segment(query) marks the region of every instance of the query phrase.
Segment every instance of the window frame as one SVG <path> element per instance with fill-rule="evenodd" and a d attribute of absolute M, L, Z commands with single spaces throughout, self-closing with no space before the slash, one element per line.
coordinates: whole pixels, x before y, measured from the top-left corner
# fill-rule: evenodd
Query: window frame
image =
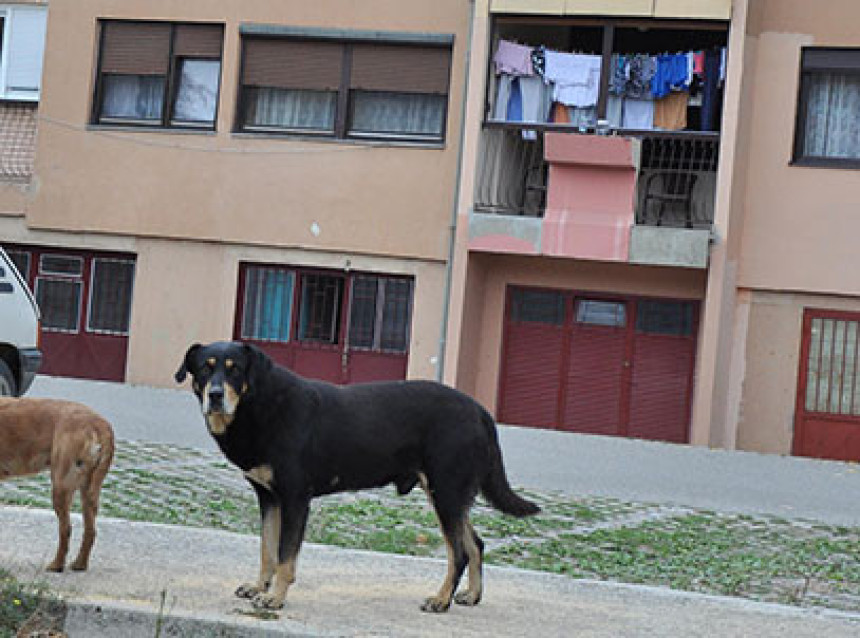
<path fill-rule="evenodd" d="M 848 158 L 809 156 L 804 154 L 805 130 L 808 114 L 810 84 L 809 80 L 813 75 L 838 72 L 848 75 L 856 75 L 860 85 L 860 47 L 828 47 L 804 46 L 799 49 L 798 68 L 798 91 L 794 137 L 790 165 L 804 167 L 847 169 L 860 169 L 860 158 Z M 852 52 L 857 58 L 857 66 L 842 66 L 836 61 L 840 53 Z M 814 52 L 823 57 L 831 53 L 832 57 L 829 63 L 811 62 L 806 60 L 807 54 Z"/>
<path fill-rule="evenodd" d="M 242 24 L 240 30 L 240 60 L 237 84 L 237 97 L 233 133 L 252 136 L 300 137 L 360 142 L 388 142 L 438 146 L 446 143 L 449 120 L 454 44 L 454 35 L 434 34 L 415 34 L 392 32 L 372 32 L 282 27 L 264 25 Z M 448 55 L 446 91 L 445 90 L 440 134 L 434 136 L 407 133 L 357 132 L 351 130 L 350 114 L 352 110 L 351 87 L 353 52 L 355 47 L 368 44 L 447 50 Z M 334 47 L 340 47 L 341 59 L 341 70 L 339 84 L 335 97 L 335 112 L 333 129 L 324 131 L 311 129 L 247 126 L 246 115 L 249 106 L 248 97 L 248 86 L 243 83 L 246 61 L 246 46 L 249 40 L 264 39 L 287 42 L 311 42 L 328 44 Z M 442 95 L 431 93 L 415 93 L 426 95 Z"/>
<path fill-rule="evenodd" d="M 226 28 L 224 22 L 204 22 L 114 19 L 110 18 L 98 18 L 98 43 L 97 60 L 94 71 L 94 87 L 90 122 L 91 126 L 115 128 L 137 128 L 147 130 L 175 130 L 215 132 L 217 128 L 224 78 L 224 57 Z M 149 24 L 168 25 L 170 29 L 167 72 L 162 76 L 152 76 L 164 78 L 161 117 L 159 122 L 130 118 L 104 118 L 102 114 L 105 96 L 104 85 L 105 74 L 102 69 L 106 28 L 107 23 L 122 23 L 140 25 Z M 216 90 L 215 107 L 211 124 L 176 120 L 175 115 L 179 84 L 181 80 L 181 60 L 216 61 L 220 65 Z M 219 57 L 179 55 L 175 53 L 175 40 L 178 26 L 217 26 L 221 28 L 220 50 Z"/>

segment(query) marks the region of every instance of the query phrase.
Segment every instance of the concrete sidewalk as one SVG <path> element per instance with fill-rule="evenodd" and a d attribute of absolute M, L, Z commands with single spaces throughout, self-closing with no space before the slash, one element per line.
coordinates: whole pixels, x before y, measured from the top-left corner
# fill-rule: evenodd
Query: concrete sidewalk
<path fill-rule="evenodd" d="M 419 604 L 440 585 L 446 567 L 442 561 L 347 550 L 309 544 L 303 546 L 297 580 L 278 619 L 260 620 L 249 616 L 250 604 L 231 596 L 236 586 L 256 575 L 259 541 L 255 537 L 215 531 L 138 523 L 101 518 L 90 572 L 50 574 L 41 571 L 55 548 L 56 523 L 50 511 L 5 507 L 0 510 L 0 563 L 26 582 L 43 579 L 71 603 L 65 629 L 72 638 L 152 638 L 164 591 L 164 636 L 590 636 L 739 636 L 824 638 L 860 635 L 860 616 L 807 610 L 652 588 L 602 583 L 507 568 L 487 567 L 484 602 L 474 608 L 453 607 L 448 614 L 434 615 L 419 612 Z M 76 516 L 74 544 L 75 550 L 81 521 Z"/>

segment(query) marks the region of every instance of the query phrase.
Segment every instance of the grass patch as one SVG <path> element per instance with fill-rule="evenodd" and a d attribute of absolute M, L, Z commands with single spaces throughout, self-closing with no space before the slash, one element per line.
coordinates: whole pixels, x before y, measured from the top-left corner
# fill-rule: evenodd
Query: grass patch
<path fill-rule="evenodd" d="M 38 631 L 47 632 L 42 634 L 47 636 L 49 631 L 59 632 L 62 627 L 64 616 L 64 610 L 61 602 L 49 594 L 44 586 L 36 584 L 22 584 L 7 571 L 0 567 L 0 638 L 13 638 L 17 635 L 28 635 Z"/>

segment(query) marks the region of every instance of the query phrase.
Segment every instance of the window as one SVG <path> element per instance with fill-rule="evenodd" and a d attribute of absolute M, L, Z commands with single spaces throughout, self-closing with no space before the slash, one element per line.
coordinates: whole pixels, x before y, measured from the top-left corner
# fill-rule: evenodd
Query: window
<path fill-rule="evenodd" d="M 801 68 L 800 91 L 795 139 L 794 159 L 796 163 L 818 165 L 851 165 L 860 167 L 860 49 L 803 48 L 801 55 Z"/>
<path fill-rule="evenodd" d="M 410 44 L 244 35 L 238 129 L 242 131 L 313 134 L 344 138 L 373 138 L 438 141 L 444 138 L 451 54 L 450 45 Z"/>
<path fill-rule="evenodd" d="M 301 278 L 301 289 L 298 334 L 299 341 L 333 344 L 338 343 L 340 338 L 340 307 L 344 281 L 343 277 L 321 274 L 304 274 Z"/>
<path fill-rule="evenodd" d="M 214 129 L 220 84 L 223 26 L 212 24 L 179 24 L 158 22 L 102 21 L 100 61 L 94 115 L 94 123 Z"/>
<path fill-rule="evenodd" d="M 693 334 L 694 307 L 692 303 L 686 302 L 656 301 L 639 301 L 637 305 L 636 318 L 636 330 L 640 333 L 681 336 L 689 336 Z"/>
<path fill-rule="evenodd" d="M 380 351 L 406 352 L 409 341 L 409 324 L 411 309 L 411 281 L 407 279 L 363 275 L 354 277 L 352 284 L 349 336 L 350 347 Z"/>
<path fill-rule="evenodd" d="M 289 342 L 295 280 L 295 273 L 280 268 L 248 267 L 245 273 L 245 282 L 241 334 L 242 338 L 264 341 Z"/>
<path fill-rule="evenodd" d="M 558 326 L 564 324 L 565 308 L 564 297 L 561 292 L 523 289 L 514 289 L 511 294 L 511 319 L 516 322 L 524 322 L 541 323 Z"/>
<path fill-rule="evenodd" d="M 584 324 L 617 327 L 624 327 L 626 324 L 626 305 L 622 302 L 614 302 L 594 300 L 581 300 L 577 302 L 576 317 L 576 322 Z"/>
<path fill-rule="evenodd" d="M 135 262 L 130 260 L 94 258 L 92 264 L 89 315 L 87 328 L 89 332 L 118 335 L 127 335 L 129 331 L 131 304 Z"/>
<path fill-rule="evenodd" d="M 18 5 L 0 5 L 0 99 L 20 101 L 38 101 L 40 94 L 41 80 L 47 18 L 47 7 Z"/>

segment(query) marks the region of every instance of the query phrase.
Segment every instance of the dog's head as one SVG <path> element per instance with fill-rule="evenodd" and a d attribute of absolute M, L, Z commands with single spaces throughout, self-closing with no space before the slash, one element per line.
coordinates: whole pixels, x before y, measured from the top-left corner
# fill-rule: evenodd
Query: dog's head
<path fill-rule="evenodd" d="M 231 423 L 241 402 L 248 399 L 260 382 L 260 375 L 272 367 L 272 362 L 264 353 L 254 346 L 235 342 L 216 342 L 208 345 L 194 344 L 188 349 L 175 377 L 178 383 L 183 382 L 189 373 L 192 377 L 192 388 L 199 401 L 210 432 L 214 435 L 223 435 Z"/>

